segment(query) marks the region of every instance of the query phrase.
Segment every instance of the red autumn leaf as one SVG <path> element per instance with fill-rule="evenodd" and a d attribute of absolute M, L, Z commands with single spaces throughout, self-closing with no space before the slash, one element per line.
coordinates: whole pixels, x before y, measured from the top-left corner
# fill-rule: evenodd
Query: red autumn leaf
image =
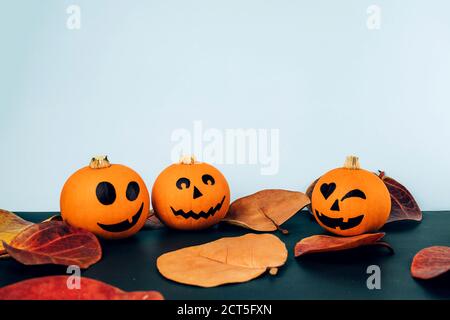
<path fill-rule="evenodd" d="M 294 251 L 295 253 L 295 258 L 306 254 L 339 251 L 346 250 L 369 245 L 378 245 L 386 247 L 393 251 L 393 250 L 388 243 L 379 241 L 386 234 L 382 233 L 375 233 L 371 234 L 365 234 L 348 237 L 340 237 L 325 235 L 316 235 L 305 238 L 296 244 Z"/>
<path fill-rule="evenodd" d="M 388 189 L 391 196 L 391 212 L 389 217 L 387 223 L 395 221 L 405 220 L 409 220 L 422 221 L 422 213 L 417 203 L 411 193 L 404 186 L 394 179 L 386 176 L 384 172 L 380 171 L 379 176 L 383 181 Z"/>
<path fill-rule="evenodd" d="M 444 246 L 433 246 L 420 250 L 414 257 L 411 266 L 411 274 L 414 278 L 423 279 L 425 280 L 434 278 L 447 272 L 450 270 L 450 247 Z"/>
<path fill-rule="evenodd" d="M 100 260 L 102 252 L 99 242 L 95 235 L 88 231 L 68 225 L 64 222 L 56 221 L 50 221 L 30 226 L 17 235 L 9 244 L 3 242 L 4 247 L 11 257 L 26 265 L 50 264 L 71 265 L 77 265 L 81 268 L 86 268 Z"/>
<path fill-rule="evenodd" d="M 72 276 L 48 276 L 46 277 L 35 278 L 19 282 L 0 288 L 0 300 L 164 300 L 163 296 L 158 291 L 146 291 L 126 292 L 97 280 L 84 277 L 79 277 L 79 289 L 77 286 L 76 279 Z"/>

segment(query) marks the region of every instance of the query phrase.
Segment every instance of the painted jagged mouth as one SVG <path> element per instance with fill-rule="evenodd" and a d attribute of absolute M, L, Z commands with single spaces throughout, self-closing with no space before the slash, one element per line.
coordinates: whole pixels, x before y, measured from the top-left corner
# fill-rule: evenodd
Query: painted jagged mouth
<path fill-rule="evenodd" d="M 138 221 L 142 213 L 144 204 L 143 201 L 137 213 L 132 217 L 132 221 L 130 222 L 129 223 L 128 219 L 115 224 L 105 224 L 97 223 L 99 227 L 106 231 L 110 232 L 114 232 L 114 233 L 126 231 L 133 227 Z"/>
<path fill-rule="evenodd" d="M 176 210 L 172 207 L 170 207 L 172 211 L 175 216 L 181 216 L 186 219 L 192 218 L 193 219 L 197 220 L 201 218 L 206 219 L 212 216 L 214 216 L 215 213 L 221 209 L 225 199 L 225 195 L 219 204 L 218 203 L 215 207 L 211 207 L 207 212 L 202 211 L 198 212 L 194 212 L 191 210 L 187 212 L 185 212 L 182 210 Z"/>
<path fill-rule="evenodd" d="M 347 222 L 343 222 L 343 218 L 332 218 L 320 213 L 319 211 L 315 210 L 316 214 L 316 216 L 321 223 L 326 226 L 334 229 L 338 228 L 341 230 L 347 230 L 355 227 L 359 225 L 363 219 L 365 215 L 361 215 L 351 218 L 349 218 Z"/>

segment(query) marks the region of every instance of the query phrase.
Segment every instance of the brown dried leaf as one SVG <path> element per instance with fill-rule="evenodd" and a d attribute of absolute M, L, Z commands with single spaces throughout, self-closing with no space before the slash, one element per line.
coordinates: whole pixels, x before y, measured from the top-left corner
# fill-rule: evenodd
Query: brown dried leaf
<path fill-rule="evenodd" d="M 404 186 L 394 179 L 386 176 L 384 172 L 380 171 L 379 176 L 383 181 L 388 189 L 391 196 L 391 212 L 389 217 L 387 223 L 395 221 L 405 220 L 409 220 L 422 221 L 422 213 L 417 203 L 411 193 Z"/>
<path fill-rule="evenodd" d="M 161 221 L 155 214 L 153 209 L 151 209 L 148 217 L 145 223 L 144 228 L 145 229 L 160 229 L 165 227 L 165 226 Z"/>
<path fill-rule="evenodd" d="M 414 278 L 423 279 L 425 280 L 434 278 L 443 274 L 450 270 L 450 247 L 444 246 L 433 246 L 420 250 L 414 257 L 411 266 L 411 274 Z"/>
<path fill-rule="evenodd" d="M 252 234 L 250 233 L 243 236 L 222 238 L 218 240 L 201 245 L 189 247 L 167 253 L 160 256 L 157 260 L 157 267 L 160 273 L 165 277 L 176 282 L 203 287 L 213 287 L 225 284 L 245 282 L 253 279 L 264 273 L 268 270 L 282 266 L 286 262 L 287 256 L 287 252 L 285 244 L 278 238 L 271 234 Z M 272 274 L 277 273 L 273 269 Z"/>
<path fill-rule="evenodd" d="M 6 252 L 3 246 L 3 241 L 9 243 L 15 236 L 28 227 L 34 223 L 27 221 L 8 211 L 2 210 L 0 208 L 0 256 L 6 254 Z"/>
<path fill-rule="evenodd" d="M 65 222 L 53 221 L 32 225 L 17 235 L 9 244 L 3 243 L 6 250 L 14 259 L 26 265 L 50 264 L 73 265 L 77 265 L 81 268 L 86 268 L 100 260 L 102 251 L 98 239 L 91 232 L 68 225 Z"/>
<path fill-rule="evenodd" d="M 311 199 L 312 199 L 312 193 L 317 183 L 320 178 L 321 177 L 319 177 L 310 184 L 307 189 L 305 193 L 308 198 Z M 312 215 L 313 211 L 312 213 L 311 203 L 307 205 L 308 210 Z"/>
<path fill-rule="evenodd" d="M 126 292 L 97 280 L 84 277 L 80 278 L 79 289 L 69 289 L 73 284 L 70 276 L 48 276 L 23 281 L 0 288 L 0 300 L 162 300 L 163 296 L 157 291 Z"/>
<path fill-rule="evenodd" d="M 316 235 L 305 238 L 296 244 L 294 251 L 296 257 L 308 254 L 346 250 L 369 245 L 379 245 L 387 247 L 393 252 L 393 250 L 390 245 L 384 242 L 380 242 L 379 240 L 384 237 L 385 233 L 374 233 L 372 234 L 365 234 L 348 237 L 342 237 L 323 235 Z"/>
<path fill-rule="evenodd" d="M 300 210 L 310 203 L 309 198 L 304 193 L 292 191 L 275 189 L 267 189 L 236 200 L 231 204 L 228 212 L 223 221 L 257 231 L 275 231 L 279 229 L 283 231 L 280 226 Z"/>

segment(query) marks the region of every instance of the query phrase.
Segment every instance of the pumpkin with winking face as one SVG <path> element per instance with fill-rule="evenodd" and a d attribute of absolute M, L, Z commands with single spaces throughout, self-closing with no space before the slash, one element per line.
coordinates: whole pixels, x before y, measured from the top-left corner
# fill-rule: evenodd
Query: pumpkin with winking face
<path fill-rule="evenodd" d="M 390 214 L 391 206 L 391 201 L 390 194 L 385 184 L 376 174 L 360 168 L 358 157 L 351 156 L 347 158 L 344 167 L 334 169 L 324 174 L 317 182 L 313 190 L 311 198 L 311 205 L 314 217 L 321 226 L 332 233 L 344 236 L 350 236 L 359 235 L 364 233 L 377 231 L 385 224 Z"/>
<path fill-rule="evenodd" d="M 203 162 L 197 162 L 193 156 L 182 157 L 179 163 L 172 164 L 161 172 L 154 183 L 151 196 L 152 206 L 156 214 L 164 224 L 171 228 L 183 230 L 195 230 L 207 228 L 219 222 L 226 214 L 228 210 L 230 202 L 230 190 L 227 182 L 223 174 L 217 169 L 211 165 Z"/>

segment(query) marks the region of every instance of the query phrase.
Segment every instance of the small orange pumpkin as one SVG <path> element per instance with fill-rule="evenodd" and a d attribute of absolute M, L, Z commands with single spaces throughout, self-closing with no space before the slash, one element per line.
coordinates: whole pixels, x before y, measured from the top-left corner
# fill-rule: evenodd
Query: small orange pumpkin
<path fill-rule="evenodd" d="M 352 236 L 375 231 L 382 227 L 386 222 L 389 216 L 391 208 L 391 200 L 389 192 L 382 180 L 375 174 L 360 168 L 358 157 L 349 156 L 343 168 L 339 168 L 329 171 L 320 178 L 316 184 L 312 193 L 311 202 L 313 214 L 319 224 L 327 230 L 333 233 L 344 236 Z"/>
<path fill-rule="evenodd" d="M 151 199 L 154 211 L 164 224 L 172 228 L 184 230 L 195 230 L 209 227 L 220 221 L 227 213 L 230 202 L 230 190 L 227 181 L 221 172 L 211 165 L 201 162 L 196 162 L 194 157 L 183 157 L 179 163 L 171 165 L 162 171 L 155 181 L 152 191 Z"/>
<path fill-rule="evenodd" d="M 110 164 L 106 156 L 93 157 L 89 165 L 75 172 L 65 183 L 61 193 L 60 201 L 61 215 L 64 220 L 71 225 L 88 230 L 101 237 L 108 239 L 116 239 L 128 237 L 138 232 L 144 224 L 148 216 L 150 202 L 148 190 L 142 178 L 134 171 L 128 167 L 118 164 Z"/>

